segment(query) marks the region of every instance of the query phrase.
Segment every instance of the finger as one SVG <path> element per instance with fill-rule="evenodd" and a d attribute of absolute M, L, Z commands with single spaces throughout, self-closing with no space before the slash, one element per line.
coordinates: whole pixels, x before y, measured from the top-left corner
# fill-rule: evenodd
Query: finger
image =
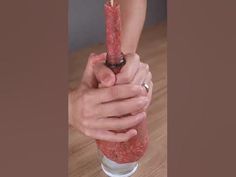
<path fill-rule="evenodd" d="M 151 72 L 148 72 L 147 76 L 146 74 L 146 77 L 142 83 L 143 85 L 145 83 L 146 84 L 150 87 L 151 87 L 152 81 L 152 76 Z M 150 88 L 149 89 L 150 91 Z M 148 92 L 149 92 L 149 91 L 148 90 Z"/>
<path fill-rule="evenodd" d="M 140 57 L 136 54 L 129 54 L 125 56 L 126 62 L 126 63 L 122 68 L 120 72 L 116 76 L 116 84 L 125 84 L 130 83 L 133 79 L 136 73 L 137 72 L 140 65 Z"/>
<path fill-rule="evenodd" d="M 148 85 L 149 85 L 149 91 L 147 96 L 148 98 L 148 104 L 145 106 L 143 111 L 147 110 L 151 102 L 152 98 L 153 87 L 153 83 L 151 80 Z"/>
<path fill-rule="evenodd" d="M 116 85 L 108 88 L 104 88 L 96 89 L 89 91 L 92 93 L 88 94 L 91 102 L 92 101 L 98 103 L 104 103 L 117 100 L 126 99 L 142 95 L 147 95 L 146 91 L 142 86 L 127 84 L 125 85 Z"/>
<path fill-rule="evenodd" d="M 92 73 L 93 67 L 93 65 L 97 62 L 101 61 L 105 61 L 106 57 L 106 53 L 102 53 L 97 55 L 98 54 L 92 53 L 91 53 L 88 58 L 87 64 L 85 70 L 85 74 L 87 74 L 86 72 Z"/>
<path fill-rule="evenodd" d="M 93 64 L 97 64 L 95 63 L 103 61 L 104 62 L 105 62 L 107 54 L 108 53 L 103 52 L 105 53 L 97 54 L 98 55 L 94 54 L 90 55 L 92 57 L 90 62 Z"/>
<path fill-rule="evenodd" d="M 117 117 L 129 114 L 135 112 L 137 112 L 145 107 L 148 102 L 148 98 L 145 96 L 146 97 L 140 96 L 142 97 L 136 97 L 120 101 L 116 101 L 98 105 L 96 108 L 97 110 L 97 114 L 99 118 L 108 117 Z"/>
<path fill-rule="evenodd" d="M 97 61 L 105 60 L 106 58 L 106 53 L 104 53 L 97 55 L 95 53 L 91 53 L 89 57 L 88 56 L 88 61 L 84 72 L 83 74 L 83 78 L 81 82 L 84 83 L 85 83 L 89 86 L 93 86 L 95 78 L 93 71 L 93 67 L 94 63 L 99 62 Z"/>
<path fill-rule="evenodd" d="M 98 119 L 96 122 L 92 123 L 90 128 L 96 129 L 111 130 L 122 130 L 130 128 L 135 126 L 146 118 L 146 114 L 147 113 L 143 112 L 136 115 L 131 116 L 131 115 L 125 117 L 115 118 L 106 118 Z"/>
<path fill-rule="evenodd" d="M 89 129 L 86 134 L 86 135 L 95 139 L 107 141 L 112 142 L 123 142 L 127 141 L 131 138 L 137 135 L 137 130 L 133 129 L 131 129 L 124 133 L 116 133 L 111 131 L 99 130 L 93 129 Z"/>
<path fill-rule="evenodd" d="M 104 62 L 98 62 L 94 64 L 93 68 L 94 74 L 98 82 L 101 83 L 102 87 L 109 87 L 114 85 L 115 83 L 116 78 L 114 74 L 111 69 L 110 69 L 106 66 L 105 66 Z"/>
<path fill-rule="evenodd" d="M 145 79 L 146 81 L 148 76 L 149 78 L 151 77 L 147 75 L 149 75 L 149 66 L 146 64 L 144 64 L 142 63 L 137 73 L 131 83 L 134 84 L 140 85 L 144 83 Z"/>

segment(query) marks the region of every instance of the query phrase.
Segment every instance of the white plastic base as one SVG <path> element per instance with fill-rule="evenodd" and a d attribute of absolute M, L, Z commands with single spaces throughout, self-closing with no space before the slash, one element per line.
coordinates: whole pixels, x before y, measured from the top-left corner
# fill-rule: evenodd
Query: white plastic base
<path fill-rule="evenodd" d="M 111 174 L 110 172 L 106 171 L 102 163 L 101 165 L 102 169 L 106 175 L 108 175 L 110 177 L 129 177 L 135 173 L 138 167 L 138 163 L 133 170 L 129 173 L 128 174 L 120 175 Z"/>

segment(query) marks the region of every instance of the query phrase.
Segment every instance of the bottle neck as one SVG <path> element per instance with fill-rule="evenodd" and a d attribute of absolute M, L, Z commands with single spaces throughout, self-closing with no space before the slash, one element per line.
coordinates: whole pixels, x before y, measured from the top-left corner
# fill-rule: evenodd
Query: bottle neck
<path fill-rule="evenodd" d="M 121 69 L 126 63 L 126 61 L 123 54 L 121 54 L 121 56 L 118 60 L 116 57 L 116 60 L 111 60 L 107 54 L 106 66 L 110 68 L 115 74 L 119 73 Z"/>

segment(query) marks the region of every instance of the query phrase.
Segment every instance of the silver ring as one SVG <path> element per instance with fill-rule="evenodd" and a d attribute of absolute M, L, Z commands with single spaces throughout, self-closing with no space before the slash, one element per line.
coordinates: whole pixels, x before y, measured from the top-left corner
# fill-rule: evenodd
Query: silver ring
<path fill-rule="evenodd" d="M 143 83 L 142 85 L 146 90 L 148 94 L 149 91 L 149 86 L 145 83 Z"/>

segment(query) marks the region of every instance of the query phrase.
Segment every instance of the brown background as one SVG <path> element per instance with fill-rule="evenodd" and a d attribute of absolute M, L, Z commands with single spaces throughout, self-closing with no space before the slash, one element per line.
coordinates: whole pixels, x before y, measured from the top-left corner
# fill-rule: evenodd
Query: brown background
<path fill-rule="evenodd" d="M 236 13 L 235 9 L 236 2 L 232 0 L 221 1 L 217 0 L 181 0 L 177 1 L 168 1 L 168 177 L 213 177 L 236 176 L 235 164 L 236 156 L 235 150 L 236 150 L 235 132 L 236 126 L 236 104 L 235 106 L 236 94 L 235 70 L 236 62 L 236 25 L 235 21 Z"/>
<path fill-rule="evenodd" d="M 65 0 L 56 1 L 40 0 L 25 0 L 17 1 L 1 0 L 0 5 L 0 44 L 1 42 L 0 51 L 0 177 L 63 177 L 67 176 L 67 49 L 68 45 L 67 26 L 67 16 L 68 2 Z"/>
<path fill-rule="evenodd" d="M 168 137 L 168 177 L 199 177 L 236 176 L 235 166 L 235 113 L 235 44 L 236 40 L 235 31 L 235 1 L 231 0 L 220 1 L 206 0 L 182 0 L 178 1 L 168 1 Z M 0 176 L 9 177 L 15 176 L 24 177 L 54 177 L 67 176 L 67 96 L 67 1 L 14 1 L 2 0 L 0 4 L 1 42 L 0 51 L 0 133 L 1 137 L 0 156 Z"/>

